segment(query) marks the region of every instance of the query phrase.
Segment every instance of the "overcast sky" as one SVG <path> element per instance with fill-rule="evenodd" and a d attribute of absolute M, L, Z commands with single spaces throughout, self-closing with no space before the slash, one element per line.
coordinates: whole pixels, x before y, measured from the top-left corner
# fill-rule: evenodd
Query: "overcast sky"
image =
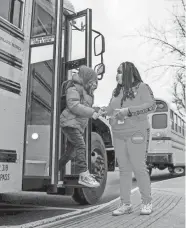
<path fill-rule="evenodd" d="M 77 12 L 86 8 L 91 8 L 93 12 L 93 28 L 101 32 L 105 36 L 106 46 L 106 51 L 104 55 L 104 60 L 106 67 L 106 72 L 103 80 L 99 83 L 99 87 L 96 93 L 95 105 L 107 105 L 110 99 L 113 90 L 116 85 L 116 69 L 121 62 L 130 61 L 134 63 L 138 69 L 144 81 L 150 85 L 155 95 L 170 101 L 172 97 L 170 91 L 172 78 L 171 75 L 165 74 L 161 75 L 163 70 L 155 70 L 147 74 L 146 70 L 153 60 L 159 56 L 159 49 L 149 44 L 142 44 L 142 38 L 126 38 L 124 37 L 136 33 L 136 31 L 143 31 L 144 27 L 148 27 L 148 21 L 151 20 L 155 25 L 160 26 L 164 25 L 166 26 L 170 26 L 170 11 L 172 11 L 173 2 L 170 0 L 98 0 L 71 0 Z M 159 74 L 161 76 L 159 81 L 155 80 Z"/>

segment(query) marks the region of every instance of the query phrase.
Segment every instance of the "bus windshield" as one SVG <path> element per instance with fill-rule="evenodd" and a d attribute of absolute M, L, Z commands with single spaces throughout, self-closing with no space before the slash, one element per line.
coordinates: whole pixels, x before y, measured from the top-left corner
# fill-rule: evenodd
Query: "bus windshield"
<path fill-rule="evenodd" d="M 154 114 L 152 117 L 152 128 L 155 129 L 162 129 L 167 128 L 167 114 Z"/>
<path fill-rule="evenodd" d="M 152 128 L 155 129 L 163 129 L 167 128 L 168 124 L 168 106 L 166 102 L 161 100 L 156 100 L 156 103 L 157 107 L 155 112 L 152 116 Z"/>

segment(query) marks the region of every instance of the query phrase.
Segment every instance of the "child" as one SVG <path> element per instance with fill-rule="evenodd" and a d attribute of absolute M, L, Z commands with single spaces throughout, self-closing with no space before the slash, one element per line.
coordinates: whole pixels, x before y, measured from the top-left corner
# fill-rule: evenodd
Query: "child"
<path fill-rule="evenodd" d="M 66 89 L 66 107 L 62 113 L 60 117 L 60 122 L 63 132 L 67 139 L 66 152 L 62 157 L 59 162 L 59 166 L 60 168 L 66 164 L 70 160 L 74 158 L 76 159 L 76 168 L 77 166 L 76 174 L 79 174 L 79 179 L 78 183 L 85 186 L 90 188 L 99 187 L 100 185 L 95 179 L 89 172 L 87 167 L 86 158 L 86 148 L 84 138 L 84 133 L 86 126 L 87 128 L 89 118 L 97 119 L 99 117 L 100 113 L 95 112 L 95 111 L 92 107 L 94 101 L 94 97 L 93 93 L 97 87 L 98 82 L 97 75 L 91 68 L 84 66 L 79 67 L 79 73 L 73 75 L 72 77 L 73 85 Z"/>

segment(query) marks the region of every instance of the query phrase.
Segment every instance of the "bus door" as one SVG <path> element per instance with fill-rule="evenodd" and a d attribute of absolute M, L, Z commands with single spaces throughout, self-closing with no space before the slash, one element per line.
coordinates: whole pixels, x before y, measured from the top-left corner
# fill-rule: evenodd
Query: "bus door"
<path fill-rule="evenodd" d="M 51 126 L 52 114 L 52 96 L 54 88 L 53 82 L 54 80 L 54 67 L 55 63 L 53 54 L 55 42 L 55 1 L 40 0 L 35 0 L 33 3 L 32 22 L 30 48 L 30 57 L 27 102 L 26 131 L 26 141 L 25 162 L 24 169 L 23 190 L 29 190 L 40 189 L 46 186 L 50 181 L 49 169 L 50 159 Z M 62 48 L 64 45 L 64 36 L 62 40 L 63 41 Z M 62 49 L 62 58 L 63 56 L 63 48 Z M 64 16 L 63 21 L 64 23 Z"/>

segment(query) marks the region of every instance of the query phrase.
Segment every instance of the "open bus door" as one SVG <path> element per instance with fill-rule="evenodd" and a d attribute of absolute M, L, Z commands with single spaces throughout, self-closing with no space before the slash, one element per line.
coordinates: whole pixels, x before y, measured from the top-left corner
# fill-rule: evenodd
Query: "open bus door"
<path fill-rule="evenodd" d="M 39 190 L 43 189 L 46 190 L 49 185 L 57 181 L 54 168 L 57 165 L 53 163 L 55 159 L 56 155 L 52 155 L 56 148 L 53 148 L 56 137 L 55 129 L 57 117 L 57 95 L 59 88 L 59 84 L 56 89 L 59 78 L 59 58 L 62 59 L 64 48 L 62 51 L 60 46 L 64 47 L 64 37 L 62 33 L 62 20 L 64 23 L 63 10 L 63 1 L 56 0 L 56 7 L 52 2 L 40 0 L 34 0 L 33 3 L 31 32 L 29 64 L 29 70 L 27 90 L 26 112 L 25 133 L 25 142 L 24 165 L 23 190 Z M 62 39 L 62 44 L 60 43 Z"/>

